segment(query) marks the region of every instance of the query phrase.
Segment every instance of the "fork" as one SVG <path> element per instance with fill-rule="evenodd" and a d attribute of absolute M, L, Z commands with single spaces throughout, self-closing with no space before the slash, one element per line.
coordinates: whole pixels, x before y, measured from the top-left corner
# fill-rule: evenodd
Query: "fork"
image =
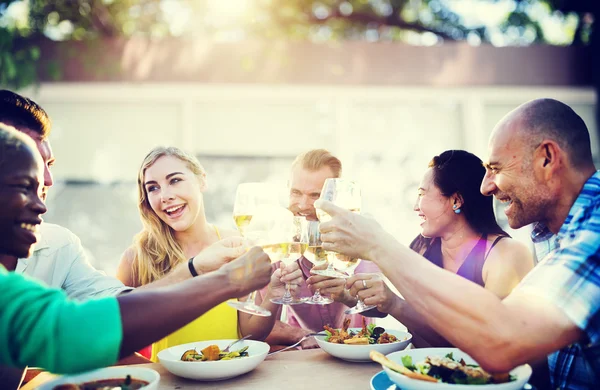
<path fill-rule="evenodd" d="M 293 344 L 282 349 L 272 352 L 267 355 L 267 357 L 296 347 L 301 343 L 310 337 L 317 336 L 324 336 L 327 334 L 323 333 L 311 333 L 302 337 L 300 340 Z"/>
<path fill-rule="evenodd" d="M 230 344 L 223 350 L 220 352 L 228 353 L 231 347 L 237 343 L 241 341 L 245 340 L 253 336 L 250 334 L 249 334 L 235 341 Z"/>

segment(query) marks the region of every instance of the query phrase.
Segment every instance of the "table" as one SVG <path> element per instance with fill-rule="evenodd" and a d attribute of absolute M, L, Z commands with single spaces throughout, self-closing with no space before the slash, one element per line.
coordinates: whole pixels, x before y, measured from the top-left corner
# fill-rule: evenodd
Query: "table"
<path fill-rule="evenodd" d="M 343 361 L 333 357 L 320 349 L 292 351 L 279 353 L 267 358 L 254 370 L 247 374 L 224 381 L 210 382 L 204 382 L 191 380 L 174 376 L 158 363 L 135 365 L 155 369 L 161 376 L 159 390 L 214 389 L 242 389 L 246 390 L 261 389 L 283 389 L 287 390 L 320 389 L 325 388 L 329 390 L 369 389 L 372 376 L 383 369 L 380 365 L 372 362 L 354 363 Z M 27 388 L 34 388 L 42 383 L 37 380 L 48 381 L 50 377 L 44 378 L 42 373 L 31 382 Z"/>

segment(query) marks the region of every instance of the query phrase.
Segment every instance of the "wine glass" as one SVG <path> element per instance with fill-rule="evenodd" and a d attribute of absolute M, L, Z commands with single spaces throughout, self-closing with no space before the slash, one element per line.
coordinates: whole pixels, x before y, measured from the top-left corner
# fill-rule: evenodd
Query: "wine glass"
<path fill-rule="evenodd" d="M 309 243 L 307 226 L 307 220 L 303 217 L 294 216 L 293 219 L 292 229 L 287 234 L 286 242 L 267 245 L 263 246 L 263 250 L 270 256 L 272 262 L 281 261 L 286 266 L 292 264 L 304 255 Z M 290 289 L 292 287 L 287 282 L 284 296 L 280 298 L 272 298 L 270 301 L 277 304 L 292 305 L 305 303 L 306 299 L 292 297 Z"/>
<path fill-rule="evenodd" d="M 349 180 L 337 178 L 330 178 L 325 180 L 320 199 L 327 200 L 335 204 L 339 207 L 345 208 L 356 213 L 360 213 L 361 203 L 361 195 L 360 188 L 357 183 Z M 334 252 L 328 252 L 328 268 L 325 270 L 320 270 L 310 271 L 316 274 L 337 278 L 349 278 L 360 263 L 360 259 Z M 364 305 L 361 299 L 357 298 L 358 300 L 355 306 L 346 310 L 344 314 L 355 314 L 370 310 L 376 307 L 372 305 L 368 306 Z M 327 213 L 322 210 L 317 208 L 317 215 L 320 221 L 325 223 L 332 218 Z"/>
<path fill-rule="evenodd" d="M 305 252 L 304 257 L 316 266 L 327 264 L 327 253 L 322 247 L 322 243 L 320 238 L 319 221 L 307 221 L 308 229 L 307 227 L 308 237 L 308 247 Z M 332 303 L 332 299 L 321 295 L 319 290 L 316 290 L 312 297 L 307 298 L 306 303 L 324 305 Z"/>
<path fill-rule="evenodd" d="M 325 180 L 319 199 L 330 201 L 340 207 L 348 209 L 354 212 L 360 212 L 361 200 L 360 188 L 355 182 L 338 178 L 329 178 Z M 328 267 L 324 270 L 317 270 L 311 271 L 311 273 L 334 278 L 344 278 L 348 276 L 335 268 L 336 263 L 341 267 L 346 268 L 344 261 L 348 262 L 353 261 L 348 256 L 340 255 L 335 252 L 331 252 L 327 251 Z M 326 222 L 331 219 L 330 215 L 318 208 L 316 210 L 317 216 L 320 222 Z"/>
<path fill-rule="evenodd" d="M 265 183 L 242 183 L 237 188 L 233 214 L 234 220 L 242 236 L 246 237 L 246 229 L 252 221 L 257 209 L 262 206 L 269 205 L 275 206 L 279 204 L 278 194 L 274 187 Z M 244 302 L 236 301 L 228 301 L 227 303 L 234 308 L 252 315 L 267 316 L 271 315 L 270 311 L 255 304 L 256 291 L 253 291 L 248 300 Z"/>

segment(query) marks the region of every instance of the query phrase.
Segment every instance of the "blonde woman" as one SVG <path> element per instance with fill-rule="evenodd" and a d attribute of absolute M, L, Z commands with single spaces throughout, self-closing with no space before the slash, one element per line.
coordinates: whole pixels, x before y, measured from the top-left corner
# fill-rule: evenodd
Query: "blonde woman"
<path fill-rule="evenodd" d="M 138 176 L 139 207 L 143 229 L 134 239 L 134 244 L 123 255 L 117 271 L 117 276 L 125 285 L 139 287 L 160 279 L 181 263 L 189 260 L 190 272 L 199 274 L 213 271 L 219 268 L 223 263 L 211 263 L 195 264 L 194 256 L 219 240 L 224 240 L 224 245 L 239 246 L 242 254 L 245 249 L 237 231 L 219 228 L 207 222 L 202 194 L 206 187 L 206 173 L 196 158 L 174 147 L 159 147 L 152 150 L 143 161 Z M 270 298 L 279 298 L 285 293 L 285 283 L 290 283 L 295 289 L 303 279 L 299 266 L 295 263 L 273 273 L 268 289 L 269 299 L 264 299 L 261 305 L 273 313 L 270 317 L 251 316 L 237 311 L 224 303 L 217 306 L 186 326 L 152 345 L 152 360 L 156 361 L 156 355 L 160 350 L 176 345 L 197 341 L 233 338 L 250 334 L 257 339 L 264 339 L 270 333 L 281 307 L 270 302 Z"/>

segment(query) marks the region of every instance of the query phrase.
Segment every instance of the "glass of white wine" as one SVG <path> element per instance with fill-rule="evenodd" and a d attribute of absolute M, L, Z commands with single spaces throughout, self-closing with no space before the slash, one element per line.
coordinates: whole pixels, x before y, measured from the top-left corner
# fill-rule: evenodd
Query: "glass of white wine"
<path fill-rule="evenodd" d="M 321 192 L 320 199 L 326 200 L 335 204 L 339 207 L 345 208 L 355 213 L 360 213 L 361 205 L 361 193 L 359 185 L 353 181 L 337 178 L 330 178 L 325 180 L 323 188 Z M 334 278 L 347 278 L 354 274 L 354 271 L 360 263 L 360 259 L 334 252 L 328 252 L 328 268 L 325 270 L 320 270 L 312 271 L 313 273 Z M 358 298 L 357 304 L 352 308 L 346 309 L 345 314 L 355 314 L 370 310 L 377 306 L 367 306 Z M 330 215 L 322 210 L 317 208 L 317 215 L 320 222 L 326 222 L 331 219 Z"/>
<path fill-rule="evenodd" d="M 337 178 L 329 178 L 325 180 L 319 199 L 330 201 L 340 207 L 359 213 L 361 205 L 361 198 L 360 187 L 353 181 Z M 324 270 L 317 270 L 311 271 L 312 273 L 333 278 L 344 278 L 349 275 L 343 273 L 336 269 L 336 265 L 342 268 L 347 268 L 354 260 L 347 256 L 341 255 L 334 252 L 327 252 L 328 268 Z M 320 222 L 326 222 L 331 219 L 330 215 L 318 208 L 316 210 L 317 216 Z"/>
<path fill-rule="evenodd" d="M 322 243 L 320 238 L 319 221 L 307 221 L 308 241 L 308 247 L 303 256 L 315 266 L 320 266 L 328 263 L 327 258 L 327 252 L 322 247 Z M 305 301 L 309 304 L 322 305 L 330 304 L 334 301 L 330 298 L 321 295 L 319 290 L 316 290 L 312 296 Z"/>
<path fill-rule="evenodd" d="M 307 220 L 303 217 L 298 217 L 294 216 L 292 227 L 285 241 L 281 243 L 262 245 L 263 250 L 270 256 L 272 263 L 280 261 L 286 266 L 294 263 L 304 255 L 309 243 L 307 226 Z M 271 302 L 278 304 L 288 305 L 292 305 L 305 303 L 306 299 L 293 297 L 290 290 L 291 286 L 288 282 L 284 296 L 280 298 L 272 298 Z"/>
<path fill-rule="evenodd" d="M 234 220 L 242 236 L 246 237 L 246 229 L 250 223 L 258 208 L 267 205 L 275 206 L 279 205 L 279 201 L 277 191 L 275 187 L 265 183 L 242 183 L 237 188 L 233 214 Z M 256 291 L 250 295 L 248 300 L 244 302 L 236 301 L 228 301 L 228 304 L 238 310 L 250 314 L 262 316 L 270 316 L 271 312 L 255 304 L 255 299 Z"/>

